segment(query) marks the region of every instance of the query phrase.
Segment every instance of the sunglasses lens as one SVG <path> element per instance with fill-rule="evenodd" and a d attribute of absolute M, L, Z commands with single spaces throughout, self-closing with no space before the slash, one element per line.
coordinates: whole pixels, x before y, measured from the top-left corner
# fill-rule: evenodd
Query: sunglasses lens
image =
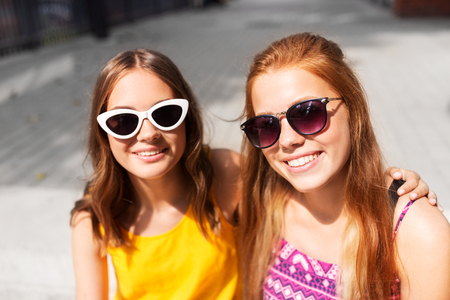
<path fill-rule="evenodd" d="M 169 127 L 175 125 L 180 119 L 182 115 L 182 109 L 180 106 L 176 105 L 169 105 L 158 108 L 152 114 L 152 116 L 153 120 L 161 126 L 164 127 Z"/>
<path fill-rule="evenodd" d="M 314 100 L 316 101 L 310 101 L 302 102 L 296 105 L 289 110 L 288 119 L 292 127 L 297 131 L 302 134 L 311 134 L 319 132 L 324 126 L 326 122 L 326 111 L 324 105 L 320 101 Z"/>
<path fill-rule="evenodd" d="M 279 129 L 279 124 L 277 119 L 273 116 L 260 116 L 249 120 L 246 124 L 246 133 L 248 138 L 253 145 L 257 147 L 264 148 L 270 146 L 275 143 L 278 137 Z"/>
<path fill-rule="evenodd" d="M 107 125 L 110 130 L 119 135 L 124 135 L 124 136 L 132 133 L 137 127 L 139 120 L 138 116 L 137 116 L 133 114 L 129 114 L 125 113 L 126 114 L 121 114 L 115 115 L 109 118 L 106 122 Z"/>

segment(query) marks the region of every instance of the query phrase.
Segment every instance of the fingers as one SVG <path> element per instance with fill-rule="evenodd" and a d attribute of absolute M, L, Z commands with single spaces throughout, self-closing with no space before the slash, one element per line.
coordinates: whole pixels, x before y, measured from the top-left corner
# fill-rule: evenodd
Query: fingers
<path fill-rule="evenodd" d="M 387 167 L 385 174 L 389 177 L 396 180 L 399 180 L 403 178 L 403 174 L 401 169 L 396 167 L 389 167 L 388 169 Z"/>
<path fill-rule="evenodd" d="M 429 188 L 428 186 L 422 179 L 418 180 L 414 178 L 415 179 L 410 179 L 403 185 L 399 188 L 399 192 L 403 192 L 403 194 L 409 193 L 409 196 L 410 200 L 416 200 L 419 198 L 423 197 L 427 197 L 427 196 L 429 192 Z"/>
<path fill-rule="evenodd" d="M 443 208 L 437 200 L 437 196 L 435 192 L 429 190 L 429 186 L 421 179 L 419 174 L 413 171 L 403 169 L 395 167 L 389 167 L 386 171 L 386 177 L 389 178 L 389 177 L 396 180 L 402 179 L 406 182 L 398 188 L 397 193 L 400 197 L 401 196 L 409 193 L 409 200 L 416 200 L 422 197 L 427 197 L 430 205 L 436 206 L 442 212 L 444 211 Z"/>
<path fill-rule="evenodd" d="M 418 181 L 422 179 L 421 178 L 419 174 L 417 172 L 409 170 L 399 168 L 398 172 L 401 172 L 403 175 L 402 179 L 406 181 L 409 181 L 410 179 L 414 179 Z"/>
<path fill-rule="evenodd" d="M 421 197 L 427 196 L 429 189 L 428 185 L 421 179 L 418 173 L 409 170 L 400 169 L 394 173 L 401 172 L 403 175 L 402 179 L 406 181 L 398 190 L 398 193 L 400 196 L 409 193 L 410 200 L 415 200 Z"/>
<path fill-rule="evenodd" d="M 441 212 L 444 212 L 444 210 L 443 208 L 437 200 L 437 196 L 435 192 L 434 191 L 430 191 L 428 194 L 428 200 L 431 205 L 435 205 Z"/>
<path fill-rule="evenodd" d="M 437 202 L 437 196 L 434 191 L 429 191 L 428 196 L 428 201 L 431 205 L 435 205 L 439 204 Z"/>

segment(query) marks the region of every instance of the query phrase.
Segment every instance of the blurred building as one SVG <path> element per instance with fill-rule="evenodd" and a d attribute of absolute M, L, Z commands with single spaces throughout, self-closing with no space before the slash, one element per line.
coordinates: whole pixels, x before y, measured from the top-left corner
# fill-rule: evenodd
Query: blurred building
<path fill-rule="evenodd" d="M 175 10 L 192 5 L 193 0 L 0 0 L 0 56 L 6 54 L 50 44 L 62 41 L 83 33 L 90 32 L 100 38 L 106 37 L 111 26 L 168 11 Z M 205 1 L 196 1 L 203 5 Z"/>
<path fill-rule="evenodd" d="M 396 16 L 401 17 L 441 17 L 450 16 L 450 0 L 370 0 L 370 1 L 390 8 Z"/>
<path fill-rule="evenodd" d="M 393 0 L 393 8 L 394 12 L 397 16 L 406 17 L 431 17 L 446 16 L 450 16 L 450 0 Z"/>

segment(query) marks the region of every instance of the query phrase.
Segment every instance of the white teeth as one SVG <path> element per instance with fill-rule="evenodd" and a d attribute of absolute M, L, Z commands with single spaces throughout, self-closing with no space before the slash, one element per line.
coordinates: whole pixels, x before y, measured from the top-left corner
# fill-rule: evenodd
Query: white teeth
<path fill-rule="evenodd" d="M 287 161 L 288 165 L 292 167 L 297 167 L 302 166 L 312 161 L 318 157 L 318 155 L 316 154 L 313 155 L 305 156 L 295 160 Z"/>
<path fill-rule="evenodd" d="M 159 149 L 157 150 L 147 151 L 137 152 L 136 154 L 139 156 L 152 156 L 160 153 L 164 150 L 163 149 Z"/>

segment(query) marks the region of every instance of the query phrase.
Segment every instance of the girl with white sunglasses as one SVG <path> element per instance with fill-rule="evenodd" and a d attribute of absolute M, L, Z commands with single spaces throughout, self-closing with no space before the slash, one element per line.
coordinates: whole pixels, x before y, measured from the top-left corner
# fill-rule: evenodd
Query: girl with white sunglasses
<path fill-rule="evenodd" d="M 234 237 L 233 215 L 220 212 L 220 208 L 230 205 L 236 207 L 240 195 L 239 166 L 239 156 L 235 152 L 215 150 L 211 152 L 203 143 L 203 127 L 200 110 L 192 91 L 172 61 L 158 52 L 142 49 L 121 53 L 108 62 L 98 77 L 93 96 L 89 140 L 89 154 L 94 171 L 84 198 L 77 202 L 72 212 L 74 269 L 76 277 L 77 299 L 108 299 L 108 285 L 106 252 L 110 254 L 114 265 L 117 281 L 116 299 L 235 299 L 239 287 L 237 254 Z"/>
<path fill-rule="evenodd" d="M 100 73 L 94 90 L 89 135 L 89 154 L 94 170 L 84 198 L 77 202 L 72 212 L 73 240 L 73 256 L 78 299 L 108 299 L 108 285 L 106 252 L 111 255 L 117 280 L 116 299 L 240 299 L 240 286 L 235 239 L 236 210 L 241 194 L 238 153 L 226 150 L 209 150 L 203 143 L 203 135 L 201 114 L 193 93 L 175 65 L 165 56 L 152 50 L 138 49 L 121 53 L 108 62 Z M 407 192 L 418 186 L 414 191 L 418 196 L 428 193 L 428 188 L 415 173 L 410 172 L 411 180 L 403 187 Z"/>
<path fill-rule="evenodd" d="M 247 80 L 245 114 L 248 120 L 241 126 L 248 138 L 245 149 L 243 197 L 240 216 L 243 274 L 247 299 L 310 299 L 408 299 L 450 299 L 450 225 L 438 209 L 427 204 L 425 199 L 413 201 L 407 196 L 390 198 L 385 183 L 383 160 L 371 124 L 363 89 L 355 75 L 344 60 L 344 56 L 338 45 L 318 35 L 303 33 L 280 39 L 255 56 Z"/>

